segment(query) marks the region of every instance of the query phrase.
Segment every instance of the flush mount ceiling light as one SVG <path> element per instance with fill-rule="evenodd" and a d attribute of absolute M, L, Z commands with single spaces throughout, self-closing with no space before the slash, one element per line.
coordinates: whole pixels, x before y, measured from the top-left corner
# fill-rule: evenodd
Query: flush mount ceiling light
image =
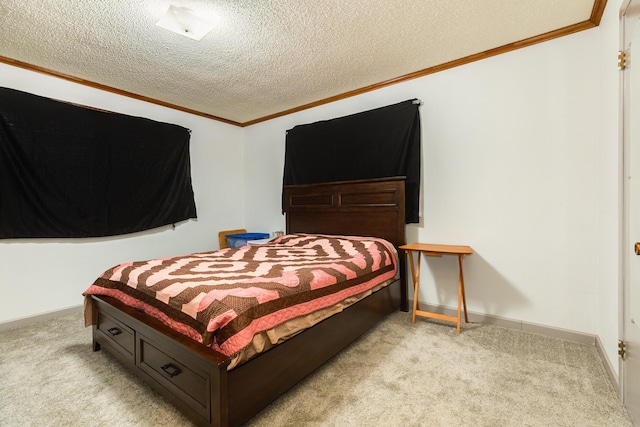
<path fill-rule="evenodd" d="M 211 20 L 200 17 L 192 10 L 186 7 L 179 7 L 171 5 L 165 14 L 156 24 L 161 27 L 176 33 L 190 38 L 195 40 L 199 40 L 213 28 L 214 24 Z"/>

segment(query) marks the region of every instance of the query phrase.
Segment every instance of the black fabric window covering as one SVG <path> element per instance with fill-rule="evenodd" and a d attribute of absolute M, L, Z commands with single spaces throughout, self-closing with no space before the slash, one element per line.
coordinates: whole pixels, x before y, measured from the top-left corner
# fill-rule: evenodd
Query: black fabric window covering
<path fill-rule="evenodd" d="M 419 223 L 421 148 L 421 133 L 419 107 L 420 102 L 416 100 L 408 100 L 400 103 L 356 114 L 325 121 L 296 126 L 288 131 L 286 137 L 283 185 L 291 185 L 350 180 L 405 176 L 406 204 L 406 223 Z"/>
<path fill-rule="evenodd" d="M 0 88 L 0 238 L 67 238 L 113 236 L 147 230 L 197 217 L 191 179 L 189 147 L 190 134 L 187 128 L 146 119 L 91 109 L 7 88 Z"/>

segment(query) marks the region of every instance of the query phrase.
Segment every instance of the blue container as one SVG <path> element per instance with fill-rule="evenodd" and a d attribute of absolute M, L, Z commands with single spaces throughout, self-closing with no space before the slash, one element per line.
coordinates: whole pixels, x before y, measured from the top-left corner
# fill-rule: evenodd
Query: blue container
<path fill-rule="evenodd" d="M 234 248 L 248 245 L 248 241 L 255 240 L 265 239 L 269 238 L 269 233 L 243 233 L 239 234 L 230 234 L 226 236 L 227 246 L 230 248 Z"/>

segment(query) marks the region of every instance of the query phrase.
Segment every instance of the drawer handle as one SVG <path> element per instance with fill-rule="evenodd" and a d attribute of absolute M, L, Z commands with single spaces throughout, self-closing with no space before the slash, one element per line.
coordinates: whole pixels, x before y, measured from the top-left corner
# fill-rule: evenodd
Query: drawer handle
<path fill-rule="evenodd" d="M 181 371 L 178 367 L 174 365 L 169 363 L 170 364 L 166 364 L 160 368 L 165 372 L 165 373 L 171 377 L 175 377 L 181 373 Z"/>
<path fill-rule="evenodd" d="M 122 333 L 122 332 L 119 328 L 115 327 L 112 327 L 107 330 L 112 336 L 116 336 Z"/>

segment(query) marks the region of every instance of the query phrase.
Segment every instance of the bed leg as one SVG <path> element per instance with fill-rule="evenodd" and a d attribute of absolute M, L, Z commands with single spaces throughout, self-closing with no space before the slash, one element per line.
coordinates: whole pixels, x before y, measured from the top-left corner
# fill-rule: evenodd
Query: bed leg
<path fill-rule="evenodd" d="M 407 280 L 406 273 L 407 275 L 406 268 L 406 260 L 404 256 L 400 256 L 399 267 L 400 265 L 400 279 L 401 293 L 400 310 L 404 312 L 409 312 L 408 297 Z"/>
<path fill-rule="evenodd" d="M 96 339 L 97 322 L 92 325 L 92 350 L 95 352 L 100 350 L 101 349 L 101 345 L 99 343 Z"/>

